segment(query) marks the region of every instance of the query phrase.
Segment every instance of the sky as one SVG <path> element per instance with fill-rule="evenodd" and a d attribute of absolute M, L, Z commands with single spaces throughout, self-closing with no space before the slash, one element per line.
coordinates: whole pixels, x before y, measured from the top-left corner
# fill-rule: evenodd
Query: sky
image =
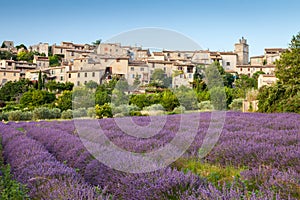
<path fill-rule="evenodd" d="M 41 1 L 33 1 L 1 0 L 0 4 L 1 10 L 0 25 L 0 42 L 4 40 L 13 40 L 16 45 L 23 43 L 27 46 L 41 42 L 46 42 L 50 44 L 58 44 L 62 41 L 71 41 L 75 43 L 90 43 L 100 38 L 104 42 L 122 33 L 143 28 L 149 28 L 164 29 L 175 32 L 191 39 L 203 49 L 208 49 L 214 51 L 234 51 L 234 45 L 242 37 L 246 38 L 250 49 L 250 56 L 262 55 L 265 48 L 277 47 L 284 48 L 288 46 L 292 36 L 300 32 L 300 1 L 296 0 L 205 0 L 146 0 L 92 0 L 88 1 L 81 0 L 65 1 L 61 0 Z M 144 44 L 131 44 L 139 46 Z"/>

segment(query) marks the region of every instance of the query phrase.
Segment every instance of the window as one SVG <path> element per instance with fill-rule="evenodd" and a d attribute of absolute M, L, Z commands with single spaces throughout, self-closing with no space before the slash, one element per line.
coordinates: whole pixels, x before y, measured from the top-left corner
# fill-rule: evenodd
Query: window
<path fill-rule="evenodd" d="M 71 78 L 71 74 L 69 74 L 69 78 Z"/>
<path fill-rule="evenodd" d="M 180 78 L 183 78 L 183 74 L 180 74 Z"/>
<path fill-rule="evenodd" d="M 178 57 L 181 57 L 181 55 L 182 54 L 178 53 Z"/>
<path fill-rule="evenodd" d="M 12 62 L 8 62 L 8 66 L 12 66 Z"/>
<path fill-rule="evenodd" d="M 6 76 L 6 72 L 5 73 L 4 71 L 3 76 Z"/>
<path fill-rule="evenodd" d="M 78 77 L 80 77 L 80 73 L 78 73 Z"/>
<path fill-rule="evenodd" d="M 248 68 L 248 71 L 250 71 L 250 68 Z"/>
<path fill-rule="evenodd" d="M 63 53 L 63 49 L 61 49 L 61 55 Z"/>
<path fill-rule="evenodd" d="M 16 76 L 16 73 L 14 73 L 14 76 Z"/>
<path fill-rule="evenodd" d="M 230 66 L 230 62 L 226 62 L 226 66 Z"/>
<path fill-rule="evenodd" d="M 241 67 L 240 70 L 241 71 L 243 71 Z"/>
<path fill-rule="evenodd" d="M 39 61 L 39 66 L 41 66 L 41 63 Z"/>
<path fill-rule="evenodd" d="M 116 62 L 120 62 L 120 59 L 116 59 Z"/>
<path fill-rule="evenodd" d="M 84 81 L 85 86 L 87 83 L 87 81 Z"/>
<path fill-rule="evenodd" d="M 134 67 L 131 67 L 130 70 L 133 71 L 134 71 Z"/>
<path fill-rule="evenodd" d="M 62 77 L 61 75 L 60 80 L 63 81 L 64 79 L 63 75 Z"/>
<path fill-rule="evenodd" d="M 130 76 L 133 78 L 135 78 L 135 75 L 133 74 Z"/>
<path fill-rule="evenodd" d="M 164 72 L 166 72 L 166 67 L 164 67 Z"/>
<path fill-rule="evenodd" d="M 189 74 L 189 78 L 192 78 L 192 74 Z"/>
<path fill-rule="evenodd" d="M 80 81 L 77 81 L 77 86 L 80 86 Z"/>
<path fill-rule="evenodd" d="M 116 52 L 118 52 L 118 49 L 116 49 Z"/>
<path fill-rule="evenodd" d="M 92 77 L 95 77 L 95 72 L 92 72 Z"/>
<path fill-rule="evenodd" d="M 141 69 L 140 67 L 140 71 L 144 71 L 144 70 L 143 66 Z"/>
<path fill-rule="evenodd" d="M 87 77 L 87 73 L 85 73 L 85 77 Z"/>
<path fill-rule="evenodd" d="M 138 78 L 141 78 L 141 75 L 138 75 Z"/>
<path fill-rule="evenodd" d="M 107 60 L 109 59 L 105 59 L 105 62 L 109 61 Z"/>

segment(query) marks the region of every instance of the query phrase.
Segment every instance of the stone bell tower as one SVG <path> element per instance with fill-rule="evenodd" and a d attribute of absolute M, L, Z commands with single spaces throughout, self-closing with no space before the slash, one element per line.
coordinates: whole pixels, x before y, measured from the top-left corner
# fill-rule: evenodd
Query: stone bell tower
<path fill-rule="evenodd" d="M 238 56 L 237 65 L 248 65 L 249 63 L 249 45 L 247 44 L 247 40 L 242 37 L 243 38 L 239 40 L 239 43 L 236 43 L 235 46 L 235 54 L 236 52 Z"/>

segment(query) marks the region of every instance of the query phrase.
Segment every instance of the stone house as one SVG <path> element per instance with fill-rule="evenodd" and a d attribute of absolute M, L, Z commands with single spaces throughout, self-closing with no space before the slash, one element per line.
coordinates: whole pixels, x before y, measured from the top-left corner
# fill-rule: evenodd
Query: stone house
<path fill-rule="evenodd" d="M 11 81 L 16 81 L 20 79 L 20 71 L 18 70 L 14 70 L 0 69 L 0 86 L 4 85 L 6 82 Z"/>
<path fill-rule="evenodd" d="M 38 56 L 34 56 L 33 63 L 35 63 L 37 67 L 37 69 L 41 69 L 48 68 L 50 65 L 49 59 L 48 57 Z"/>
<path fill-rule="evenodd" d="M 261 87 L 267 85 L 265 86 L 269 86 L 273 84 L 278 80 L 275 76 L 276 75 L 266 74 L 261 74 L 258 78 L 258 89 L 261 88 Z"/>
<path fill-rule="evenodd" d="M 48 57 L 49 49 L 49 44 L 47 43 L 38 43 L 40 44 L 33 45 L 29 47 L 29 51 L 33 52 L 37 52 L 41 54 L 45 54 L 46 57 Z"/>
<path fill-rule="evenodd" d="M 133 85 L 135 79 L 138 77 L 141 83 L 141 85 L 148 84 L 150 81 L 150 71 L 149 67 L 146 62 L 140 61 L 133 61 L 128 64 L 128 73 L 126 78 L 129 84 L 132 85 Z"/>

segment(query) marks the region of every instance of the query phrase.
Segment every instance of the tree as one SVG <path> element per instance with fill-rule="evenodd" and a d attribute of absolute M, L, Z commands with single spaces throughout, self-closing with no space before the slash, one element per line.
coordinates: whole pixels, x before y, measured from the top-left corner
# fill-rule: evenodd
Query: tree
<path fill-rule="evenodd" d="M 174 93 L 169 90 L 165 90 L 167 91 L 164 91 L 162 95 L 161 102 L 160 102 L 163 107 L 168 111 L 174 111 L 172 110 L 180 105 L 180 104 L 177 98 Z"/>
<path fill-rule="evenodd" d="M 17 50 L 21 49 L 22 48 L 25 50 L 27 50 L 27 47 L 23 44 L 18 45 L 16 46 Z"/>
<path fill-rule="evenodd" d="M 1 48 L 7 48 L 7 47 L 4 42 L 3 42 L 1 46 Z"/>
<path fill-rule="evenodd" d="M 38 90 L 42 90 L 43 88 L 43 83 L 41 70 L 39 71 L 38 80 Z"/>
<path fill-rule="evenodd" d="M 113 117 L 112 109 L 110 105 L 107 103 L 105 103 L 105 104 L 101 106 L 97 105 L 95 107 L 95 112 L 97 117 L 101 119 L 102 118 L 107 117 L 111 118 L 109 117 Z"/>
<path fill-rule="evenodd" d="M 69 109 L 72 109 L 72 93 L 73 95 L 72 91 L 64 91 L 61 96 L 59 96 L 57 101 L 56 102 L 57 107 L 62 111 L 65 111 Z"/>
<path fill-rule="evenodd" d="M 8 51 L 0 51 L 0 59 L 3 60 L 12 60 L 10 59 L 14 60 L 17 60 L 17 55 L 12 53 Z"/>
<path fill-rule="evenodd" d="M 276 66 L 275 74 L 279 81 L 283 83 L 284 84 L 292 84 L 290 85 L 300 84 L 300 33 L 299 31 L 298 35 L 292 37 L 291 43 L 289 45 L 289 49 L 284 52 L 281 56 L 280 59 L 275 62 Z"/>
<path fill-rule="evenodd" d="M 28 91 L 31 87 L 32 89 L 32 83 L 27 79 L 20 79 L 22 80 L 12 82 L 12 81 L 7 82 L 7 83 L 0 88 L 0 100 L 7 101 L 15 100 L 24 93 Z"/>
<path fill-rule="evenodd" d="M 172 82 L 172 78 L 171 77 L 167 77 L 164 71 L 165 70 L 159 69 L 155 69 L 150 79 L 151 79 L 150 85 L 152 85 L 158 87 L 162 87 L 166 88 L 170 86 Z"/>
<path fill-rule="evenodd" d="M 89 89 L 96 89 L 98 85 L 98 83 L 94 81 L 91 80 L 85 84 L 85 87 Z"/>
<path fill-rule="evenodd" d="M 102 41 L 102 39 L 99 39 L 94 42 L 91 43 L 94 45 L 100 45 Z"/>
<path fill-rule="evenodd" d="M 55 55 L 51 56 L 49 56 L 49 63 L 51 67 L 58 66 L 60 65 L 60 61 L 59 56 Z"/>
<path fill-rule="evenodd" d="M 22 96 L 20 100 L 20 103 L 25 106 L 28 107 L 35 107 L 54 102 L 55 100 L 56 99 L 54 94 L 43 90 L 30 90 L 32 91 L 25 92 Z"/>
<path fill-rule="evenodd" d="M 269 87 L 263 86 L 265 87 L 260 88 L 258 96 L 259 103 L 258 106 L 260 112 L 295 112 L 300 113 L 300 103 L 299 99 L 300 95 L 300 33 L 297 34 L 299 35 L 293 36 L 288 50 L 281 55 L 280 59 L 276 61 L 276 67 L 275 74 L 279 81 L 277 81 L 275 85 Z"/>
<path fill-rule="evenodd" d="M 135 78 L 133 84 L 134 87 L 136 87 L 140 85 L 141 83 L 140 79 L 137 73 L 136 72 Z"/>

